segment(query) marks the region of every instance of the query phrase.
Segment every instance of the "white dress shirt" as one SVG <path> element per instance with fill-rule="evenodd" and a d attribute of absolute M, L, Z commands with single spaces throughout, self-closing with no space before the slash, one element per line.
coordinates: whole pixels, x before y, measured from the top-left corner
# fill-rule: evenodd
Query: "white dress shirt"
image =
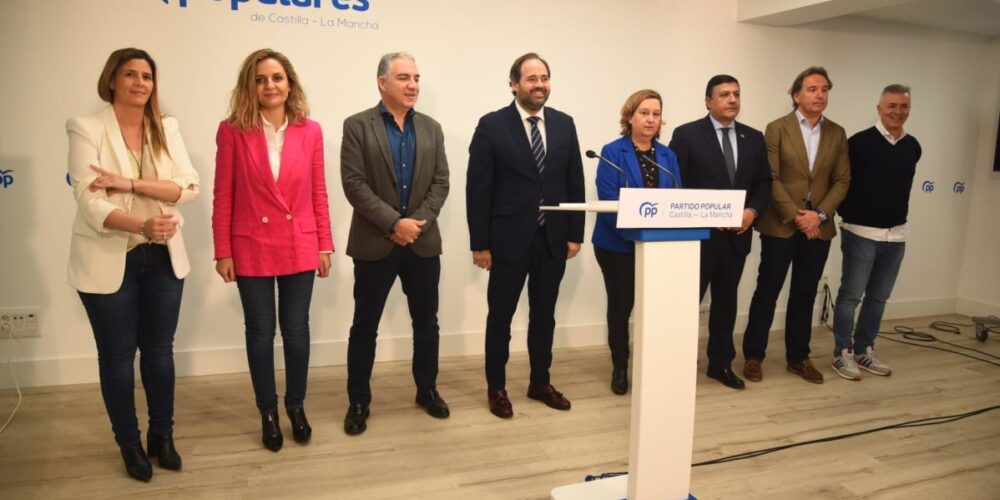
<path fill-rule="evenodd" d="M 821 127 L 825 118 L 821 115 L 815 126 L 811 126 L 808 120 L 801 114 L 800 110 L 796 109 L 795 113 L 799 122 L 808 157 L 809 167 L 809 172 L 813 171 L 815 161 L 820 141 Z"/>
<path fill-rule="evenodd" d="M 279 177 L 281 157 L 286 128 L 288 124 L 288 120 L 286 116 L 283 124 L 277 129 L 261 114 L 264 133 L 267 145 L 269 161 L 274 181 L 277 182 Z"/>
<path fill-rule="evenodd" d="M 544 113 L 544 106 L 537 113 L 533 115 L 524 109 L 515 99 L 516 108 L 519 114 L 527 136 L 529 145 L 531 144 L 531 125 L 528 119 L 530 116 L 537 116 L 540 118 L 537 123 L 538 128 L 541 136 L 543 146 L 547 153 L 547 137 Z"/>
<path fill-rule="evenodd" d="M 728 136 L 734 155 L 734 164 L 738 166 L 738 152 L 736 136 L 735 121 L 734 121 L 728 126 L 729 130 Z M 725 127 L 713 117 L 709 115 L 712 124 L 716 132 L 717 139 L 719 142 L 720 148 L 722 148 L 723 133 L 721 129 Z"/>

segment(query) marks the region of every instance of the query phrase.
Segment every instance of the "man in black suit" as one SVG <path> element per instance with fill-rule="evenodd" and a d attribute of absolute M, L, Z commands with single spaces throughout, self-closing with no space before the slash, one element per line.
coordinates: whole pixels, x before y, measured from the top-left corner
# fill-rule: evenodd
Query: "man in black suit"
<path fill-rule="evenodd" d="M 752 226 L 758 214 L 763 212 L 770 197 L 772 179 L 767 159 L 766 145 L 762 133 L 735 120 L 740 110 L 740 88 L 737 79 L 728 75 L 716 75 L 707 83 L 705 102 L 709 113 L 707 117 L 676 127 L 669 147 L 676 153 L 685 187 L 696 189 L 746 189 L 745 207 L 741 227 L 712 230 L 709 239 L 701 241 L 700 298 L 711 285 L 712 299 L 709 317 L 708 376 L 734 389 L 744 389 L 745 383 L 731 371 L 731 363 L 735 356 L 733 337 L 737 307 L 737 293 L 746 258 L 751 249 Z"/>
<path fill-rule="evenodd" d="M 488 287 L 488 314 L 485 337 L 486 371 L 490 412 L 501 418 L 513 417 L 512 407 L 505 389 L 505 365 L 508 360 L 511 323 L 526 277 L 528 282 L 529 320 L 527 339 L 531 370 L 527 396 L 558 410 L 569 410 L 570 402 L 551 385 L 549 376 L 552 354 L 555 306 L 567 259 L 576 256 L 583 240 L 584 215 L 577 212 L 541 212 L 539 206 L 584 201 L 584 177 L 577 133 L 572 117 L 544 105 L 550 93 L 548 63 L 535 53 L 528 53 L 515 60 L 510 71 L 510 86 L 515 99 L 509 106 L 483 116 L 478 124 L 471 143 L 467 182 L 467 214 L 474 265 L 490 271 Z"/>

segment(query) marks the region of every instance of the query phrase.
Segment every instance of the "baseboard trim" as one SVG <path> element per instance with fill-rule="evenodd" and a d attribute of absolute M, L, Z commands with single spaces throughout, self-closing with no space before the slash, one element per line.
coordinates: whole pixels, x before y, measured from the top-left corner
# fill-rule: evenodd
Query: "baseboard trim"
<path fill-rule="evenodd" d="M 966 298 L 960 297 L 956 299 L 956 305 L 955 309 L 958 314 L 969 316 L 1000 316 L 1000 305 L 980 301 Z"/>
<path fill-rule="evenodd" d="M 21 387 L 40 387 L 99 382 L 96 357 L 83 357 L 13 361 L 11 367 Z M 178 377 L 239 373 L 248 372 L 244 345 L 229 347 L 175 352 L 175 369 Z M 962 298 L 935 298 L 927 299 L 892 301 L 887 305 L 884 319 L 893 319 L 955 313 L 970 315 L 1000 315 L 1000 306 Z M 607 339 L 606 326 L 601 324 L 557 326 L 554 341 L 554 348 L 567 348 L 606 345 Z M 444 334 L 440 337 L 440 357 L 480 355 L 484 352 L 484 335 L 482 331 Z M 346 363 L 347 339 L 315 342 L 311 345 L 310 366 L 341 366 Z M 391 337 L 383 333 L 379 338 L 376 362 L 407 360 L 412 356 L 412 338 L 409 334 Z M 512 333 L 511 352 L 522 352 L 526 350 L 526 329 L 514 329 Z M 738 314 L 734 334 L 741 335 L 746 326 L 748 313 L 744 311 Z M 14 387 L 8 370 L 0 369 L 0 390 Z M 772 330 L 784 330 L 784 309 L 777 309 Z M 701 314 L 699 325 L 699 337 L 706 338 L 708 314 Z M 275 369 L 283 369 L 283 361 L 280 348 L 275 348 Z M 814 324 L 819 324 L 820 294 L 814 316 Z"/>
<path fill-rule="evenodd" d="M 78 384 L 99 382 L 99 377 L 96 357 L 82 357 L 12 361 L 12 369 L 21 388 Z M 175 351 L 175 372 L 178 377 L 210 375 L 248 372 L 245 347 L 241 345 L 225 348 L 184 351 Z M 606 343 L 606 328 L 604 324 L 557 326 L 553 344 L 555 348 L 566 348 L 602 345 Z M 484 353 L 484 334 L 480 332 L 464 332 L 441 335 L 439 347 L 439 357 L 478 355 Z M 343 340 L 312 342 L 310 356 L 310 366 L 338 366 L 346 364 L 347 342 Z M 379 335 L 376 362 L 406 360 L 412 357 L 412 337 L 408 335 L 392 337 Z M 511 352 L 526 351 L 526 329 L 512 330 Z M 14 386 L 8 370 L 0 370 L 0 388 L 6 389 Z M 275 369 L 283 369 L 283 360 L 279 343 L 275 350 Z"/>

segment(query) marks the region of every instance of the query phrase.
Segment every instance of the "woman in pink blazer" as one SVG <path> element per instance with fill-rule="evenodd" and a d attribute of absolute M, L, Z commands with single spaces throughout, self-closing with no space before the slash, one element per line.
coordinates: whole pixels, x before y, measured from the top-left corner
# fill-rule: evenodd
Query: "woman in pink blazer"
<path fill-rule="evenodd" d="M 273 356 L 276 323 L 281 326 L 286 374 L 285 406 L 296 442 L 308 442 L 312 432 L 304 412 L 310 344 L 309 335 L 309 308 L 315 276 L 328 277 L 333 247 L 324 170 L 323 138 L 319 124 L 307 118 L 309 105 L 291 62 L 280 53 L 264 48 L 249 55 L 243 63 L 231 99 L 229 117 L 218 127 L 213 219 L 216 270 L 226 283 L 236 281 L 243 306 L 248 360 L 257 406 L 262 416 L 262 443 L 276 453 L 284 444 L 278 418 Z M 275 283 L 278 291 L 277 310 L 275 314 Z"/>
<path fill-rule="evenodd" d="M 128 475 L 145 482 L 152 478 L 151 456 L 162 468 L 179 471 L 182 463 L 173 443 L 174 387 L 173 341 L 178 322 L 184 279 L 190 269 L 181 231 L 183 219 L 176 205 L 193 200 L 199 192 L 199 178 L 190 161 L 175 118 L 161 116 L 158 105 L 156 64 L 147 51 L 128 47 L 112 52 L 97 83 L 99 97 L 111 104 L 96 113 L 70 118 L 65 125 L 69 140 L 68 168 L 78 209 L 72 227 L 68 273 L 69 284 L 78 291 L 92 327 L 98 354 L 101 392 Z M 148 411 L 147 450 L 143 450 L 136 412 L 134 362 L 139 350 L 141 375 Z"/>

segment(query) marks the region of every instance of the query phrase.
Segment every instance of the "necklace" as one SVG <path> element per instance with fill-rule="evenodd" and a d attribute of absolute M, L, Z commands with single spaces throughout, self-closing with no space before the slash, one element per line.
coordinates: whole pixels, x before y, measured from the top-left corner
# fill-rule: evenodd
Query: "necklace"
<path fill-rule="evenodd" d="M 135 161 L 137 166 L 138 172 L 138 179 L 143 180 L 142 167 L 142 161 L 144 157 L 145 150 L 144 143 L 144 137 L 141 138 L 139 154 L 138 158 L 133 151 L 129 148 L 123 132 L 122 133 L 123 143 L 124 141 L 126 145 L 126 149 L 133 161 Z"/>

